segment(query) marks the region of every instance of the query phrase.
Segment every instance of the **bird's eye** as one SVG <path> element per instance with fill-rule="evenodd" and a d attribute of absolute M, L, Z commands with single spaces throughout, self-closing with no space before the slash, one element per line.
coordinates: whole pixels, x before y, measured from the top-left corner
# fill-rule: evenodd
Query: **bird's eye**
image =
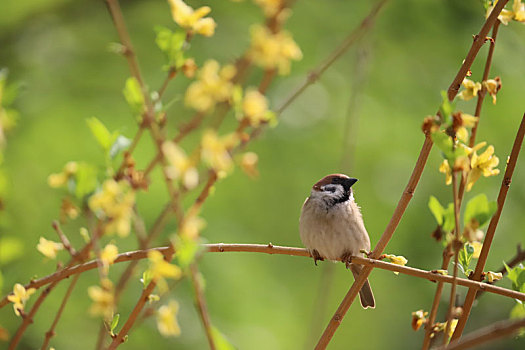
<path fill-rule="evenodd" d="M 327 191 L 332 192 L 332 193 L 336 191 L 336 186 L 332 185 L 326 185 L 323 187 L 323 191 Z"/>

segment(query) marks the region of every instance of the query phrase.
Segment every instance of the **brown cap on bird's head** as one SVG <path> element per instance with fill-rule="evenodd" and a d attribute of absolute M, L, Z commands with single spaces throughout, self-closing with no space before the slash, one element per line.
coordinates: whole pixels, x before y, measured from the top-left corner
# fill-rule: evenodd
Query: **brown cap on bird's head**
<path fill-rule="evenodd" d="M 354 183 L 358 181 L 356 178 L 351 178 L 344 174 L 331 174 L 324 177 L 316 183 L 314 184 L 313 189 L 319 191 L 320 191 L 322 186 L 330 184 L 341 184 L 347 192 Z"/>

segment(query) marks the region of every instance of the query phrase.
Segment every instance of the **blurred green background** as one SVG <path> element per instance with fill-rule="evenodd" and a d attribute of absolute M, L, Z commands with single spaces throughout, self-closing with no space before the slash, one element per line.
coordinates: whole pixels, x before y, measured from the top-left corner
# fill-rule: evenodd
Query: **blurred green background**
<path fill-rule="evenodd" d="M 233 175 L 220 182 L 202 210 L 208 226 L 202 234 L 209 242 L 266 243 L 301 246 L 297 227 L 300 208 L 313 183 L 326 174 L 341 171 L 342 161 L 352 164 L 349 173 L 360 180 L 354 188 L 373 246 L 380 237 L 407 182 L 424 138 L 420 128 L 423 117 L 436 112 L 442 90 L 448 88 L 485 17 L 481 1 L 404 0 L 388 2 L 372 31 L 335 64 L 284 113 L 278 126 L 249 146 L 260 156 L 260 177 L 254 181 L 237 169 Z M 10 81 L 21 81 L 26 85 L 15 106 L 21 113 L 16 129 L 9 135 L 4 165 L 9 177 L 9 190 L 0 224 L 0 237 L 16 237 L 23 242 L 23 256 L 1 267 L 4 279 L 2 296 L 9 292 L 14 284 L 54 272 L 55 262 L 45 261 L 35 248 L 40 236 L 56 240 L 50 224 L 58 215 L 62 193 L 47 186 L 47 176 L 71 160 L 87 160 L 103 167 L 104 159 L 84 120 L 93 115 L 130 138 L 138 129 L 121 92 L 129 73 L 125 59 L 108 51 L 108 43 L 119 41 L 103 1 L 39 0 L 10 0 L 0 4 L 0 66 L 10 68 Z M 314 313 L 314 305 L 326 262 L 317 267 L 307 258 L 240 253 L 204 255 L 200 267 L 206 279 L 206 295 L 212 322 L 240 349 L 292 349 L 311 348 L 353 280 L 342 264 L 335 265 L 334 281 L 326 287 L 326 313 Z M 430 308 L 436 284 L 375 269 L 370 277 L 378 308 L 365 311 L 355 302 L 334 337 L 329 349 L 419 349 L 424 333 L 411 331 L 411 311 Z M 291 76 L 276 78 L 269 91 L 271 105 L 276 108 L 299 83 L 368 13 L 371 1 L 297 1 L 287 26 L 304 53 L 303 61 L 293 63 Z M 503 83 L 496 106 L 486 99 L 477 140 L 494 144 L 502 171 L 525 106 L 523 85 L 525 74 L 525 26 L 513 23 L 500 29 L 491 76 L 501 75 Z M 434 148 L 413 199 L 386 252 L 406 256 L 410 266 L 433 270 L 441 264 L 442 246 L 429 237 L 436 225 L 426 205 L 431 193 L 443 203 L 451 201 L 451 188 L 444 185 L 444 176 L 437 171 L 442 157 Z M 249 0 L 239 3 L 227 1 L 187 1 L 194 7 L 208 4 L 218 25 L 214 38 L 195 37 L 190 51 L 200 66 L 208 57 L 224 63 L 233 61 L 249 44 L 249 25 L 264 22 L 262 11 Z M 163 57 L 154 44 L 154 25 L 174 27 L 166 0 L 122 1 L 123 10 L 145 79 L 153 90 L 164 80 Z M 122 349 L 203 349 L 208 348 L 187 279 L 171 293 L 181 304 L 179 319 L 183 335 L 167 340 L 158 334 L 153 318 L 134 328 Z M 57 349 L 93 349 L 100 321 L 86 315 L 90 302 L 85 289 L 99 281 L 95 270 L 83 275 L 50 343 Z M 521 155 L 486 267 L 495 271 L 515 253 L 517 243 L 524 243 L 525 166 Z M 68 284 L 62 283 L 47 300 L 18 348 L 39 349 Z M 473 310 L 466 332 L 508 317 L 514 301 L 486 293 Z M 139 210 L 150 226 L 168 198 L 158 170 L 149 191 L 138 195 Z M 187 79 L 178 77 L 168 89 L 165 97 L 178 100 L 167 114 L 172 136 L 176 126 L 192 115 L 181 103 Z M 501 181 L 501 176 L 481 179 L 466 198 L 482 192 L 495 200 Z M 119 312 L 126 318 L 142 290 L 137 275 L 125 294 Z M 10 306 L 0 310 L 0 323 L 13 335 L 20 322 Z M 154 150 L 148 136 L 143 138 L 136 155 L 139 168 L 146 165 Z M 525 347 L 524 338 L 494 342 L 485 349 L 516 349 Z M 78 227 L 85 223 L 79 220 L 63 227 L 74 244 L 81 245 Z M 474 80 L 480 80 L 488 46 L 483 47 L 472 69 Z M 350 110 L 354 111 L 349 130 L 353 148 L 344 147 L 344 124 Z M 137 243 L 132 236 L 119 242 L 120 249 L 134 249 Z M 172 219 L 157 245 L 163 244 L 176 227 Z M 473 114 L 475 101 L 457 103 L 462 111 Z M 438 319 L 443 320 L 449 292 L 446 286 Z M 124 266 L 114 266 L 109 274 L 115 281 Z M 261 73 L 252 70 L 251 84 L 256 85 Z M 229 115 L 224 131 L 236 124 L 233 116 Z M 365 50 L 366 58 L 357 64 L 357 52 Z M 356 105 L 349 103 L 353 92 L 358 94 Z M 192 137 L 183 144 L 190 147 L 198 140 Z M 64 262 L 68 257 L 63 251 L 59 257 Z M 507 280 L 498 284 L 509 287 Z"/>

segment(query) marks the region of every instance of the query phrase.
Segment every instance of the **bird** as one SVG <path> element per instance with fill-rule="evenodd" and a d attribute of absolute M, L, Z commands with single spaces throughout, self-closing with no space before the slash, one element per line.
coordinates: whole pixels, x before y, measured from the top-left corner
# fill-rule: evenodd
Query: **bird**
<path fill-rule="evenodd" d="M 301 241 L 307 249 L 317 265 L 317 261 L 326 259 L 334 261 L 342 260 L 352 272 L 356 280 L 362 270 L 362 266 L 350 263 L 351 256 L 357 256 L 363 251 L 370 252 L 370 239 L 364 224 L 361 212 L 354 199 L 352 187 L 358 180 L 343 174 L 331 174 L 324 177 L 314 184 L 309 197 L 307 197 L 302 207 L 299 222 L 299 229 Z M 375 300 L 368 278 L 359 292 L 360 301 L 363 308 L 375 308 Z"/>

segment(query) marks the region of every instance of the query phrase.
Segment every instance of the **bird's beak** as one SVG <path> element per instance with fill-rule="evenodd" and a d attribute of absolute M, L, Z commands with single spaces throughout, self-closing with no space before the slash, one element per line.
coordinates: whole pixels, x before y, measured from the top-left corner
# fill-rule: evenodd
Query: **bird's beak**
<path fill-rule="evenodd" d="M 349 178 L 347 179 L 346 180 L 346 184 L 348 187 L 349 188 L 353 186 L 353 184 L 354 184 L 359 180 L 355 178 Z"/>

